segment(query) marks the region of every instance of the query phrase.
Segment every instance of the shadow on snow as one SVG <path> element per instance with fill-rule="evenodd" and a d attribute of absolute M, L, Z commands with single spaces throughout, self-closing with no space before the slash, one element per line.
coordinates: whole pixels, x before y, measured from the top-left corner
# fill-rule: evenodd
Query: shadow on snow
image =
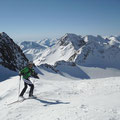
<path fill-rule="evenodd" d="M 70 102 L 63 102 L 59 100 L 54 100 L 50 101 L 51 99 L 44 100 L 39 98 L 36 98 L 34 99 L 40 102 L 46 104 L 42 106 L 46 106 L 53 105 L 62 104 L 70 104 Z"/>

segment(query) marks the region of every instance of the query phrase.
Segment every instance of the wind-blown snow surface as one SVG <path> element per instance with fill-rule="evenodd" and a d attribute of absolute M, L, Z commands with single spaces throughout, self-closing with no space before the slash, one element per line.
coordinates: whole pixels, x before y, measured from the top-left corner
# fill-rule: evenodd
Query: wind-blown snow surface
<path fill-rule="evenodd" d="M 0 83 L 0 120 L 120 120 L 120 77 L 113 77 L 100 79 L 82 80 L 78 79 L 74 80 L 69 78 L 69 79 L 59 75 L 47 72 L 48 71 L 44 72 L 41 69 L 41 74 L 39 74 L 40 79 L 37 79 L 31 78 L 31 81 L 33 81 L 35 86 L 34 95 L 35 95 L 39 98 L 37 100 L 33 99 L 28 99 L 21 103 L 16 103 L 9 105 L 8 104 L 16 100 L 18 96 L 19 76 L 13 77 L 5 81 Z M 23 88 L 23 83 L 21 80 L 21 88 Z M 28 95 L 28 91 L 25 95 L 26 98 Z"/>

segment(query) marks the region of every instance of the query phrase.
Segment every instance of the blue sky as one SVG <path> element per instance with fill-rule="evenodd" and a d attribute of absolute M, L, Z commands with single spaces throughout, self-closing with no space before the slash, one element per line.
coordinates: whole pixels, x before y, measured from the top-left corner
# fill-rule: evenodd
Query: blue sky
<path fill-rule="evenodd" d="M 5 32 L 16 41 L 23 40 L 38 40 L 42 38 L 48 37 L 52 38 L 59 37 L 63 36 L 66 33 L 74 33 L 80 35 L 99 35 L 120 35 L 120 0 L 0 0 L 0 32 Z"/>

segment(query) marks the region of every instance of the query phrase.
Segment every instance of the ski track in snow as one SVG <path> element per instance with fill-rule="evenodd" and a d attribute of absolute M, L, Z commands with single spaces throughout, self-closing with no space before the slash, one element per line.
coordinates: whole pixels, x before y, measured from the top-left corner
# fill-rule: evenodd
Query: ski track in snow
<path fill-rule="evenodd" d="M 22 102 L 9 105 L 8 104 L 16 100 L 17 100 L 18 90 L 18 83 L 19 77 L 17 76 L 0 83 L 0 120 L 54 120 L 120 120 L 120 80 L 119 82 L 120 77 L 115 77 L 99 79 L 83 80 L 71 80 L 67 79 L 55 80 L 49 80 L 42 78 L 42 75 L 40 80 L 36 79 L 30 79 L 34 81 L 35 87 L 34 93 L 38 98 L 37 100 L 33 99 L 29 99 Z M 21 88 L 23 88 L 23 82 L 21 82 Z M 28 90 L 25 96 L 26 98 L 28 95 Z"/>

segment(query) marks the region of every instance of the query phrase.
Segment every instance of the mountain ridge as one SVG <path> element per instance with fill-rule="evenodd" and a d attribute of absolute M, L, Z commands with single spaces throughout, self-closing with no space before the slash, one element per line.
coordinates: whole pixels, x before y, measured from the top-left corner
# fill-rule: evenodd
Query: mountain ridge
<path fill-rule="evenodd" d="M 45 63 L 53 65 L 55 64 L 55 62 L 62 60 L 74 62 L 77 64 L 87 66 L 95 66 L 102 67 L 102 62 L 103 64 L 103 68 L 104 66 L 108 67 L 116 67 L 120 68 L 120 66 L 118 65 L 120 57 L 119 50 L 120 52 L 120 42 L 118 38 L 119 37 L 109 37 L 105 38 L 99 35 L 97 36 L 90 35 L 82 36 L 68 33 L 59 39 L 59 40 L 53 47 L 49 48 L 36 60 L 35 61 L 36 65 L 44 64 Z M 98 63 L 98 59 L 101 64 L 100 66 Z M 113 57 L 114 59 L 114 60 L 112 59 Z M 116 60 L 117 62 L 117 63 L 115 62 Z M 111 63 L 111 66 L 110 65 Z"/>
<path fill-rule="evenodd" d="M 28 60 L 25 56 L 24 54 L 18 45 L 15 43 L 14 42 L 5 32 L 1 32 L 3 33 L 0 33 L 0 65 L 1 65 L 10 69 L 10 70 L 14 70 L 15 71 L 19 70 L 24 66 L 27 64 Z"/>

